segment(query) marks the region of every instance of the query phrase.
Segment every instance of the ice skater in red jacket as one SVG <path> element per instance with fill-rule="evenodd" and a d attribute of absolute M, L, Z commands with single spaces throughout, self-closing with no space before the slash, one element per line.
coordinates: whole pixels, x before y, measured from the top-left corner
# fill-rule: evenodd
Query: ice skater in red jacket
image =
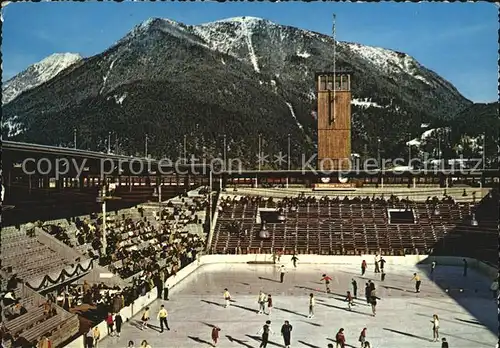
<path fill-rule="evenodd" d="M 331 292 L 329 286 L 331 280 L 332 282 L 332 278 L 328 276 L 325 274 L 323 274 L 321 280 L 321 281 L 325 281 L 326 291 L 328 293 L 330 293 Z"/>

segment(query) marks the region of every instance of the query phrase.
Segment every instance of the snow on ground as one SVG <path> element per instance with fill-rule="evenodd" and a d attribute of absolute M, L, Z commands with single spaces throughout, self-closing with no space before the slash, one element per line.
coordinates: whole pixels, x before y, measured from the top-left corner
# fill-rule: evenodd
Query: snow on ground
<path fill-rule="evenodd" d="M 142 331 L 137 327 L 141 314 L 134 317 L 124 324 L 121 337 L 108 337 L 99 343 L 99 348 L 124 348 L 131 339 L 137 347 L 145 339 L 154 348 L 172 347 L 179 348 L 207 347 L 211 342 L 211 325 L 221 327 L 220 340 L 217 346 L 221 348 L 244 347 L 257 348 L 261 342 L 257 333 L 266 320 L 271 320 L 271 327 L 276 334 L 270 336 L 270 347 L 280 347 L 283 343 L 279 330 L 285 319 L 293 326 L 292 337 L 292 347 L 326 347 L 328 343 L 332 343 L 339 328 L 344 328 L 348 347 L 359 347 L 358 339 L 361 329 L 367 327 L 367 339 L 374 348 L 436 348 L 440 343 L 431 342 L 432 334 L 430 321 L 433 314 L 438 314 L 440 321 L 440 337 L 446 337 L 452 348 L 492 348 L 496 342 L 497 316 L 495 303 L 489 292 L 489 280 L 470 269 L 466 280 L 462 275 L 462 267 L 437 266 L 433 281 L 426 276 L 425 270 L 407 266 L 386 265 L 386 279 L 383 283 L 370 266 L 364 278 L 359 275 L 359 265 L 301 265 L 299 254 L 298 268 L 294 269 L 289 256 L 281 256 L 288 272 L 283 283 L 278 282 L 277 265 L 222 264 L 206 265 L 172 288 L 170 292 L 170 301 L 158 300 L 151 305 L 151 319 L 149 328 Z M 364 287 L 369 278 L 376 284 L 378 298 L 377 315 L 373 317 L 369 306 L 364 299 Z M 274 307 L 270 315 L 257 314 L 257 298 L 260 290 L 272 295 Z M 169 314 L 168 320 L 171 331 L 160 334 L 157 314 L 160 304 L 164 304 Z M 352 291 L 351 279 L 356 279 L 358 286 L 358 298 L 350 312 L 344 299 L 347 289 Z M 331 294 L 326 294 L 320 280 L 323 272 L 332 277 Z M 310 292 L 316 296 L 315 317 L 308 319 L 308 299 Z M 414 272 L 420 272 L 422 279 L 421 293 L 416 294 L 411 278 Z M 229 308 L 224 308 L 222 295 L 225 287 L 231 292 L 232 302 Z M 457 303 L 462 303 L 481 317 L 475 317 Z M 439 288 L 443 284 L 448 284 L 450 289 L 448 293 Z"/>
<path fill-rule="evenodd" d="M 417 139 L 413 139 L 411 140 L 407 142 L 406 141 L 406 145 L 416 146 L 420 146 L 421 142 L 421 141 Z"/>
<path fill-rule="evenodd" d="M 2 122 L 2 128 L 7 127 L 7 135 L 9 138 L 18 135 L 24 131 L 24 127 L 22 123 L 17 122 L 18 116 L 16 115 L 17 116 L 13 116 L 10 120 L 6 120 Z"/>
<path fill-rule="evenodd" d="M 358 99 L 352 99 L 350 104 L 366 108 L 371 107 L 383 108 L 382 107 L 376 103 L 371 101 L 371 99 L 365 98 L 364 100 Z"/>
<path fill-rule="evenodd" d="M 263 21 L 271 24 L 271 22 L 255 17 L 235 17 L 231 18 L 212 22 L 192 27 L 193 32 L 205 40 L 210 47 L 211 48 L 220 52 L 237 56 L 235 53 L 242 45 L 244 43 L 248 52 L 250 62 L 256 72 L 260 72 L 257 56 L 252 42 L 253 28 Z M 220 27 L 227 24 L 234 26 L 234 30 L 221 30 Z"/>
<path fill-rule="evenodd" d="M 301 129 L 303 132 L 303 127 L 298 120 L 294 112 L 292 104 L 288 102 L 286 102 L 286 104 L 290 110 L 290 112 L 296 123 L 300 130 Z"/>
<path fill-rule="evenodd" d="M 105 88 L 107 80 L 108 79 L 111 72 L 113 68 L 114 64 L 117 59 L 114 59 L 111 63 L 109 67 L 107 73 L 106 71 L 106 75 L 103 76 L 103 84 L 99 92 L 101 95 Z"/>
<path fill-rule="evenodd" d="M 367 46 L 354 43 L 346 43 L 350 50 L 358 54 L 366 60 L 370 62 L 386 73 L 405 73 L 427 84 L 432 86 L 432 84 L 422 76 L 417 74 L 418 69 L 422 66 L 413 58 L 406 54 L 379 47 Z"/>
<path fill-rule="evenodd" d="M 250 58 L 250 60 L 256 72 L 260 73 L 260 69 L 259 69 L 257 56 L 256 56 L 252 41 L 252 37 L 253 33 L 249 28 L 246 22 L 244 20 L 242 29 L 245 40 L 247 44 Z"/>
<path fill-rule="evenodd" d="M 115 100 L 117 104 L 122 105 L 123 101 L 124 101 L 128 94 L 128 93 L 124 92 L 126 93 L 122 94 L 119 98 L 117 95 L 114 95 Z"/>
<path fill-rule="evenodd" d="M 308 58 L 312 55 L 310 53 L 304 52 L 300 52 L 300 51 L 296 53 L 297 55 L 298 56 L 304 58 Z"/>

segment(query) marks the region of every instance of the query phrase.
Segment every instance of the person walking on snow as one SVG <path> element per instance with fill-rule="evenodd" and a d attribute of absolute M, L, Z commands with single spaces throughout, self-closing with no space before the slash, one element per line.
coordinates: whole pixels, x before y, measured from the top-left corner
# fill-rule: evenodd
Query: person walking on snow
<path fill-rule="evenodd" d="M 326 292 L 329 293 L 331 292 L 329 287 L 330 281 L 333 279 L 325 274 L 323 274 L 321 280 L 319 281 L 323 281 L 325 282 Z"/>
<path fill-rule="evenodd" d="M 231 296 L 227 288 L 225 288 L 224 291 L 223 295 L 225 302 L 225 308 L 228 308 L 230 305 Z"/>

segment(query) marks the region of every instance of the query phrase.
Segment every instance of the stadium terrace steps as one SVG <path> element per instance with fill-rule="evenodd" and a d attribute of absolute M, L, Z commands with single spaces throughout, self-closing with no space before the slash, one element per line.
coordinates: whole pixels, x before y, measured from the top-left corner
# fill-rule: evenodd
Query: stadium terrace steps
<path fill-rule="evenodd" d="M 296 210 L 284 209 L 285 223 L 270 223 L 266 225 L 270 235 L 270 239 L 261 239 L 257 236 L 262 226 L 257 221 L 258 208 L 276 207 L 279 199 L 274 202 L 264 199 L 259 202 L 251 201 L 243 205 L 235 195 L 225 195 L 220 204 L 225 206 L 219 212 L 210 249 L 211 253 L 233 254 L 238 253 L 271 253 L 278 250 L 289 254 L 294 252 L 329 255 L 349 255 L 378 252 L 389 255 L 421 254 L 433 249 L 437 242 L 454 234 L 464 233 L 484 236 L 490 242 L 476 242 L 477 246 L 485 247 L 497 236 L 496 223 L 493 215 L 489 220 L 483 212 L 480 226 L 471 226 L 470 220 L 473 212 L 476 208 L 471 202 L 439 202 L 436 207 L 433 203 L 419 202 L 412 202 L 408 204 L 401 202 L 383 204 L 379 202 L 360 203 L 359 201 L 332 201 L 300 202 Z M 413 209 L 415 216 L 415 224 L 389 224 L 387 208 L 403 209 L 407 207 Z M 236 222 L 236 231 L 230 227 Z M 435 215 L 435 208 L 439 211 L 440 215 Z"/>

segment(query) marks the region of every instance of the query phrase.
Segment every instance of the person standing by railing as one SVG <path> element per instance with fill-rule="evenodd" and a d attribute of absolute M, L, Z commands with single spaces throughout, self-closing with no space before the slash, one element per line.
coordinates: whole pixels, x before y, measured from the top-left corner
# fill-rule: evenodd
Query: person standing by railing
<path fill-rule="evenodd" d="M 112 313 L 108 313 L 107 318 L 106 316 L 106 321 L 108 333 L 108 335 L 113 336 L 114 336 L 114 322 Z"/>
<path fill-rule="evenodd" d="M 95 339 L 94 336 L 94 331 L 91 326 L 88 331 L 85 335 L 85 342 L 84 340 L 85 346 L 87 348 L 93 348 L 94 346 Z"/>
<path fill-rule="evenodd" d="M 123 321 L 123 320 L 120 313 L 118 311 L 115 316 L 115 321 L 116 327 L 117 337 L 120 337 L 121 329 Z"/>
<path fill-rule="evenodd" d="M 100 338 L 100 330 L 98 326 L 96 326 L 93 330 L 93 347 L 97 348 Z"/>

